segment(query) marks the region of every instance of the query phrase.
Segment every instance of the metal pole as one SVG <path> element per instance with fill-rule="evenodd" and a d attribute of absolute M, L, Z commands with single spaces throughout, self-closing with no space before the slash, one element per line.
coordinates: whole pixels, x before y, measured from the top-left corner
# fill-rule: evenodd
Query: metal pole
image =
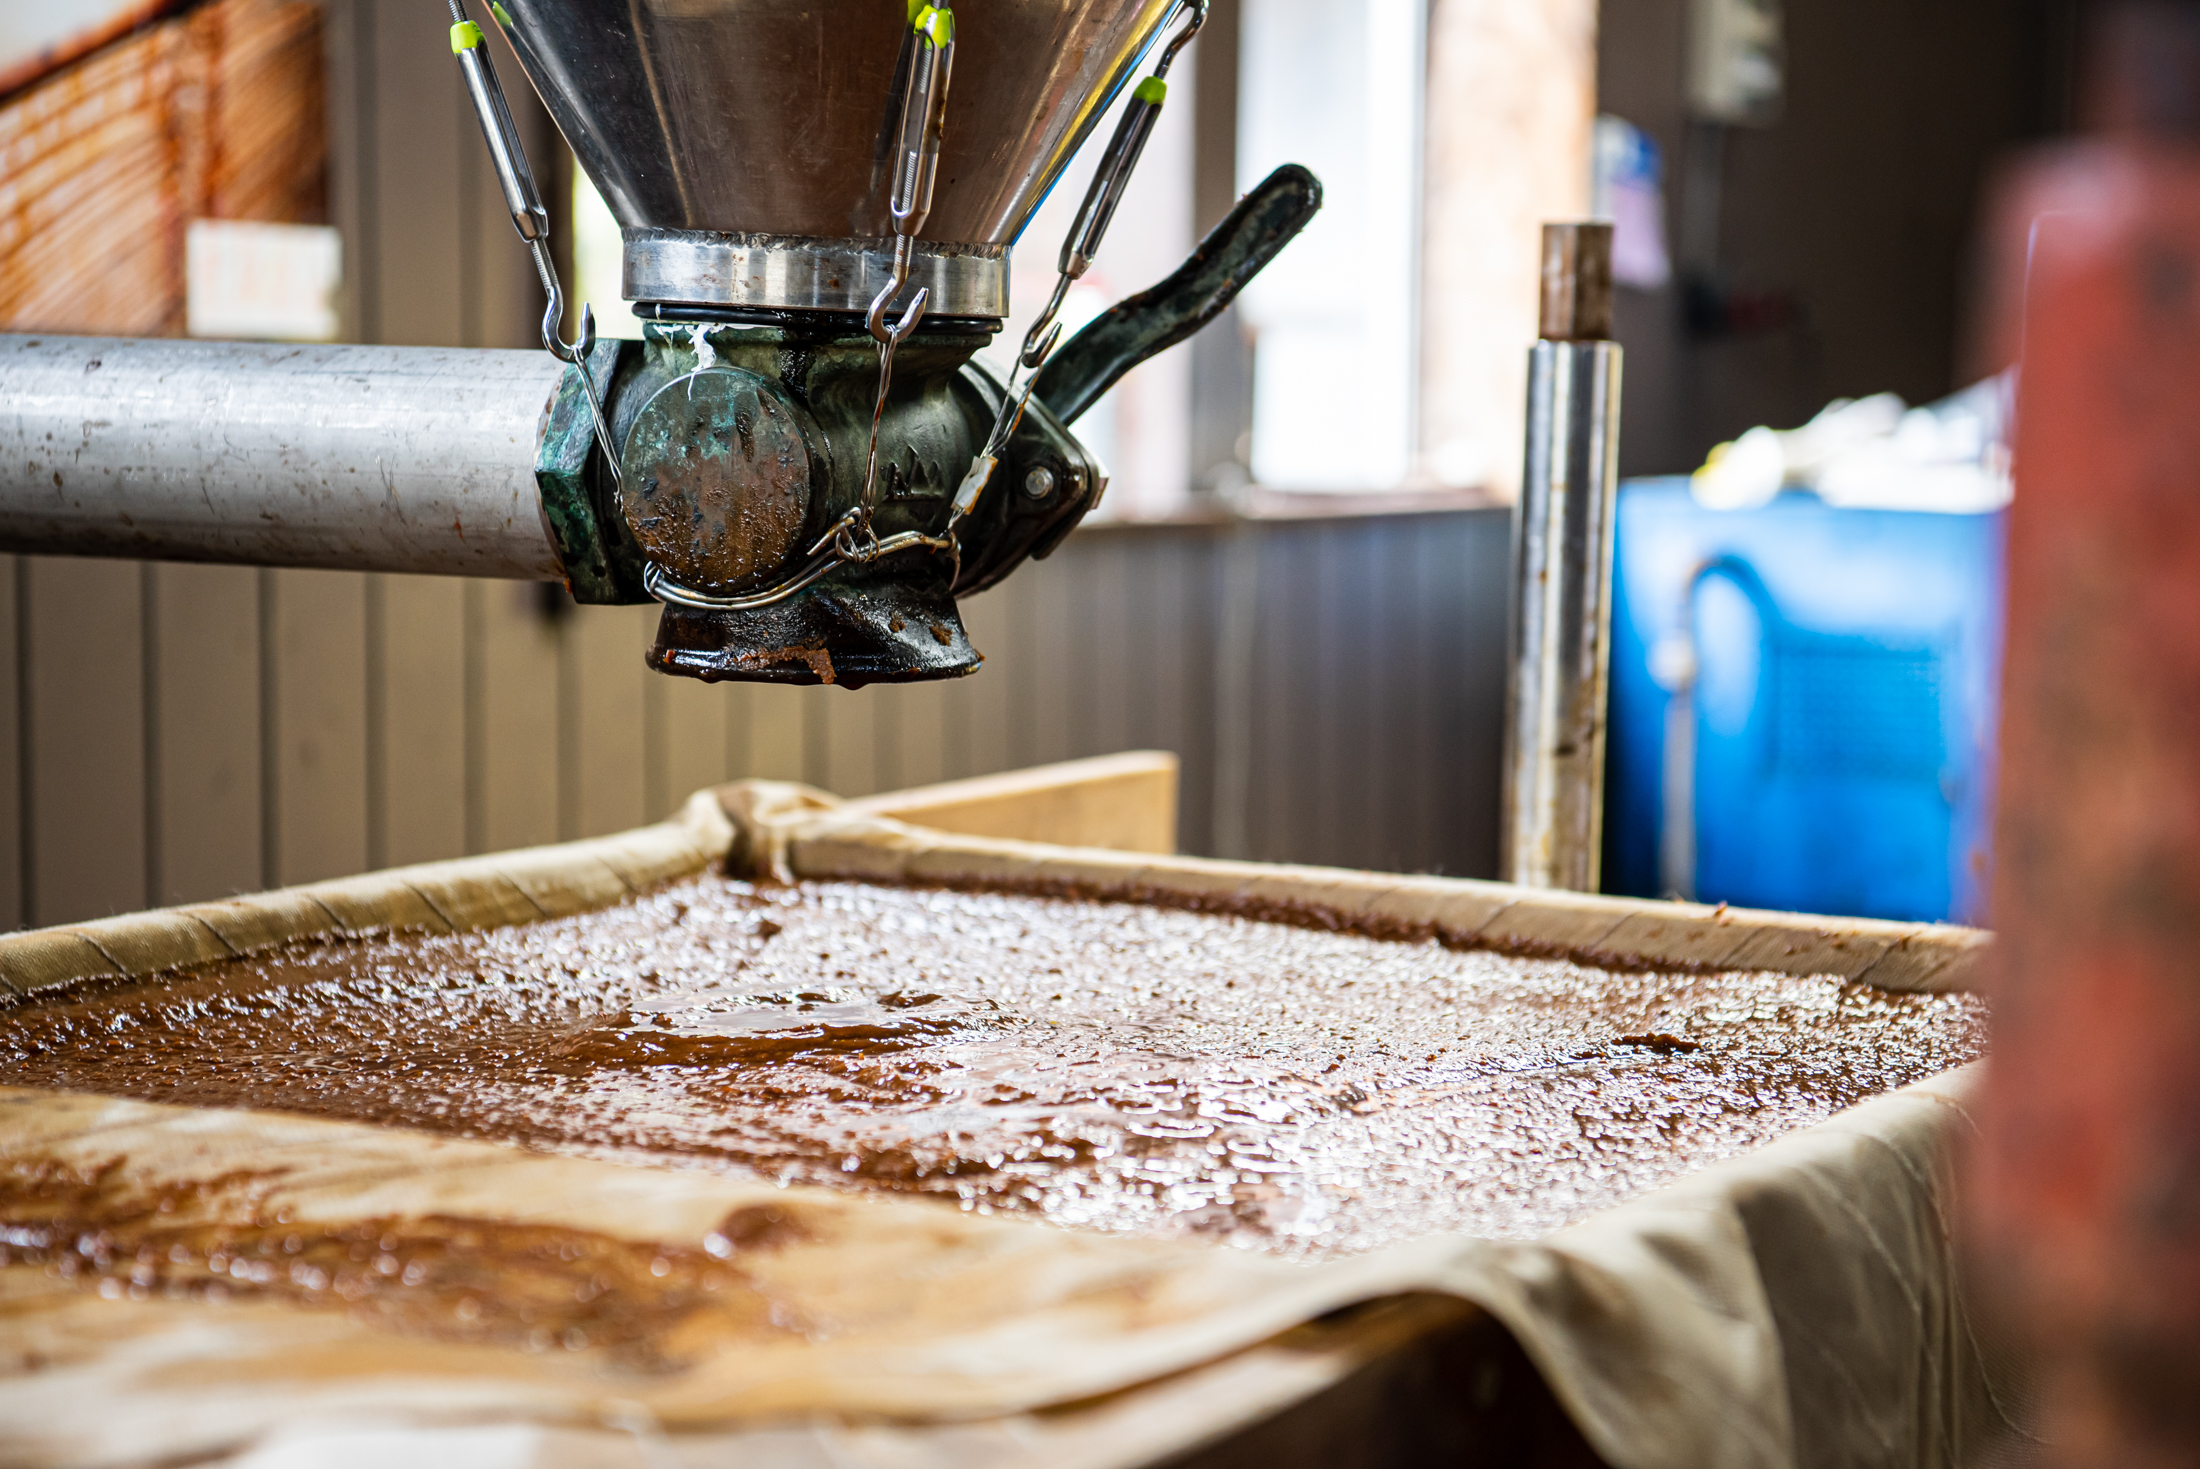
<path fill-rule="evenodd" d="M 0 336 L 0 551 L 557 580 L 562 568 L 542 519 L 534 467 L 542 425 L 565 367 L 547 354 L 511 351 Z"/>
<path fill-rule="evenodd" d="M 1524 481 L 1514 519 L 1513 587 L 1500 869 L 1505 880 L 1534 887 L 1595 891 L 1599 884 L 1610 615 L 1622 355 L 1611 332 L 1611 225 L 1588 223 L 1544 226 L 1540 339 L 1531 354 Z"/>

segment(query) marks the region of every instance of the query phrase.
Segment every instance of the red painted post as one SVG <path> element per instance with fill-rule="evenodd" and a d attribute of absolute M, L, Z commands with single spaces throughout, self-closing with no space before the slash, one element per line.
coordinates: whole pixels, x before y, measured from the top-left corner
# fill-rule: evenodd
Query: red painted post
<path fill-rule="evenodd" d="M 2200 1465 L 2200 149 L 2130 141 L 2086 144 L 2036 165 L 2012 192 L 2003 243 L 2031 237 L 2009 554 L 2009 629 L 1995 889 L 1994 1047 L 1971 1225 L 1985 1302 L 2026 1341 L 2037 1365 L 2042 1431 L 2054 1464 Z"/>

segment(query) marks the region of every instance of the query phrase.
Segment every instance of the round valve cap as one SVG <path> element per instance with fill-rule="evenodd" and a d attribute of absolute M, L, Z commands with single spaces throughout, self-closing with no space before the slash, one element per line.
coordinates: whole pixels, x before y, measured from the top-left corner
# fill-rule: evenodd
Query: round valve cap
<path fill-rule="evenodd" d="M 627 436 L 621 502 L 628 524 L 645 552 L 683 584 L 705 591 L 736 587 L 776 570 L 796 551 L 811 505 L 811 463 L 804 433 L 792 408 L 765 378 L 737 368 L 714 367 L 670 381 L 645 403 Z"/>

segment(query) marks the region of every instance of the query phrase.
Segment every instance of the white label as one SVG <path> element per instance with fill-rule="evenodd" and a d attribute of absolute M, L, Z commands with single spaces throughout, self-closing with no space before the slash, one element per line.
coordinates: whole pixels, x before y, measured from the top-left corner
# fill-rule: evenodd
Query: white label
<path fill-rule="evenodd" d="M 988 482 L 998 461 L 995 456 L 981 454 L 974 459 L 952 502 L 953 512 L 959 517 L 968 514 Z"/>
<path fill-rule="evenodd" d="M 337 299 L 341 284 L 341 242 L 337 230 L 327 227 L 200 219 L 189 223 L 186 245 L 187 331 L 192 337 L 292 341 L 333 341 L 338 331 Z"/>

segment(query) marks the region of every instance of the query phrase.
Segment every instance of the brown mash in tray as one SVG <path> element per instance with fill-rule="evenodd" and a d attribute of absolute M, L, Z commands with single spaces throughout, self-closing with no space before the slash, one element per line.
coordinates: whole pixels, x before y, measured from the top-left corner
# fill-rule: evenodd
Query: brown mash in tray
<path fill-rule="evenodd" d="M 199 1105 L 280 1109 L 824 1187 L 918 1193 L 1077 1227 L 1149 1235 L 1195 1234 L 1309 1258 L 1360 1251 L 1435 1231 L 1529 1238 L 1984 1052 L 1985 1010 L 1971 995 L 1899 995 L 1827 978 L 1632 972 L 1218 914 L 1114 902 L 827 883 L 770 888 L 708 875 L 596 914 L 460 936 L 320 941 L 172 975 L 20 1001 L 0 1011 L 0 1077 L 11 1083 Z"/>

